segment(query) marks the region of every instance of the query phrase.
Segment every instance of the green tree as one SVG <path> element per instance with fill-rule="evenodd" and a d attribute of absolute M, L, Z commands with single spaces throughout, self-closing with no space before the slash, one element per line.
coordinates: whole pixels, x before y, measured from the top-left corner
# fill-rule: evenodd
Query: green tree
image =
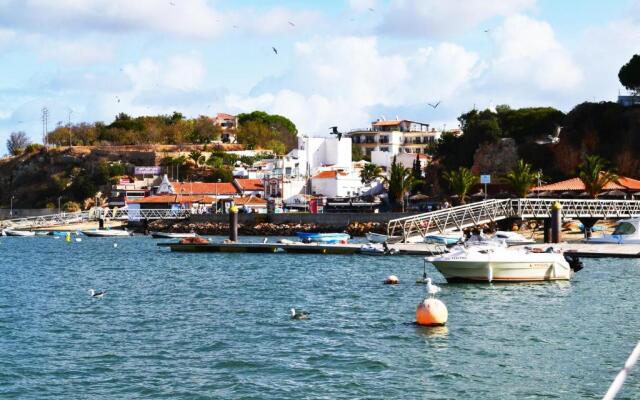
<path fill-rule="evenodd" d="M 246 129 L 248 124 L 252 122 L 264 126 L 270 134 L 264 135 L 265 140 L 261 143 L 256 143 L 255 146 L 264 146 L 266 142 L 272 139 L 278 140 L 284 143 L 287 152 L 297 146 L 297 136 L 298 132 L 294 123 L 287 118 L 281 115 L 271 114 L 261 111 L 256 111 L 249 113 L 243 113 L 238 115 L 239 130 L 237 139 L 240 144 L 242 139 L 243 134 L 239 131 Z"/>
<path fill-rule="evenodd" d="M 532 166 L 523 160 L 519 160 L 516 166 L 513 170 L 506 174 L 505 178 L 518 197 L 525 198 L 528 194 L 530 190 L 535 184 L 537 177 L 537 172 L 532 172 Z"/>
<path fill-rule="evenodd" d="M 450 191 L 454 194 L 458 196 L 458 200 L 461 205 L 466 203 L 467 194 L 474 184 L 475 185 L 478 181 L 478 177 L 472 174 L 471 170 L 465 167 L 459 167 L 459 169 L 446 172 L 442 175 L 449 185 Z"/>
<path fill-rule="evenodd" d="M 406 168 L 401 164 L 396 162 L 396 158 L 394 157 L 390 168 L 388 177 L 383 177 L 388 187 L 388 194 L 390 202 L 396 206 L 400 203 L 402 212 L 404 212 L 404 198 L 407 193 L 410 192 L 415 185 L 416 181 L 412 174 L 411 169 Z"/>
<path fill-rule="evenodd" d="M 265 149 L 273 151 L 274 154 L 279 155 L 284 155 L 286 152 L 286 148 L 285 144 L 278 140 L 271 140 L 266 143 L 265 148 Z"/>
<path fill-rule="evenodd" d="M 194 150 L 190 152 L 189 157 L 192 160 L 196 163 L 196 167 L 200 167 L 201 163 L 203 163 L 205 159 L 205 157 L 200 150 Z"/>
<path fill-rule="evenodd" d="M 22 154 L 27 146 L 31 143 L 25 132 L 20 131 L 18 132 L 12 132 L 7 140 L 6 145 L 9 154 L 14 155 L 18 155 Z"/>
<path fill-rule="evenodd" d="M 382 176 L 383 172 L 382 168 L 376 164 L 370 163 L 366 163 L 360 173 L 361 182 L 368 185 L 378 177 Z"/>
<path fill-rule="evenodd" d="M 630 61 L 623 65 L 619 71 L 618 77 L 621 84 L 626 88 L 631 91 L 636 95 L 640 94 L 640 55 L 636 54 L 630 60 Z"/>
<path fill-rule="evenodd" d="M 208 165 L 214 168 L 222 168 L 224 164 L 224 159 L 221 157 L 212 154 L 208 159 L 206 162 Z"/>
<path fill-rule="evenodd" d="M 220 179 L 220 182 L 233 182 L 233 174 L 231 168 L 227 167 L 223 167 L 221 168 L 214 168 L 210 171 L 208 175 L 204 177 L 204 181 L 209 182 L 216 182 Z"/>
<path fill-rule="evenodd" d="M 607 166 L 607 161 L 597 155 L 589 155 L 584 158 L 583 162 L 579 167 L 579 178 L 584 184 L 586 193 L 588 193 L 591 198 L 597 198 L 607 184 L 612 182 L 616 182 L 619 178 L 617 174 L 610 170 L 606 170 Z"/>
<path fill-rule="evenodd" d="M 352 161 L 360 161 L 364 158 L 363 155 L 361 147 L 354 145 L 352 145 Z"/>

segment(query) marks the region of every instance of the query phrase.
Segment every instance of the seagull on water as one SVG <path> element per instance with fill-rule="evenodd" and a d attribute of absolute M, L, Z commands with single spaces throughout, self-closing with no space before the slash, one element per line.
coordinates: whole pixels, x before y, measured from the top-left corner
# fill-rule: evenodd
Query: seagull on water
<path fill-rule="evenodd" d="M 441 288 L 436 285 L 432 284 L 432 282 L 431 278 L 427 278 L 427 291 L 431 298 L 434 298 L 437 293 L 441 291 Z"/>
<path fill-rule="evenodd" d="M 96 291 L 93 289 L 89 289 L 89 294 L 90 292 L 91 297 L 96 298 L 102 298 L 106 293 L 106 291 Z"/>
<path fill-rule="evenodd" d="M 296 310 L 295 308 L 291 308 L 290 311 L 291 319 L 298 320 L 304 320 L 309 319 L 310 313 L 303 310 Z"/>

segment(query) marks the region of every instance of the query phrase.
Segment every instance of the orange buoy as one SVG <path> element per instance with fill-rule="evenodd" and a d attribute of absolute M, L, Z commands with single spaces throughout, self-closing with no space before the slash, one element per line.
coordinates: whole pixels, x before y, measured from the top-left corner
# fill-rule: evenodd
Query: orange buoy
<path fill-rule="evenodd" d="M 417 324 L 426 326 L 445 325 L 448 318 L 448 311 L 446 305 L 440 300 L 433 298 L 427 298 L 417 306 L 416 313 L 416 320 Z"/>
<path fill-rule="evenodd" d="M 398 277 L 394 275 L 390 275 L 385 279 L 384 284 L 398 284 L 399 282 L 399 281 Z"/>

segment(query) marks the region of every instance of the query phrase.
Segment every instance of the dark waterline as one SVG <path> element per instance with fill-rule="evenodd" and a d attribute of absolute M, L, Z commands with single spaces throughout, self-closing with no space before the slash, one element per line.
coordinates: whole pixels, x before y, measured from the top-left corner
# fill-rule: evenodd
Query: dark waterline
<path fill-rule="evenodd" d="M 639 338 L 640 260 L 585 260 L 585 267 L 571 282 L 497 285 L 447 284 L 432 267 L 429 272 L 443 289 L 440 298 L 448 305 L 450 320 L 445 328 L 423 328 L 413 325 L 415 307 L 424 294 L 424 287 L 412 283 L 422 274 L 422 258 L 267 254 L 173 254 L 150 238 L 84 239 L 80 244 L 45 238 L 0 238 L 0 398 L 48 399 L 101 397 L 112 398 L 176 398 L 327 399 L 344 398 L 513 399 L 546 398 L 571 399 L 600 398 Z M 628 380 L 619 399 L 640 398 L 640 372 L 636 371 Z M 287 313 L 292 305 L 312 312 L 309 321 L 291 321 Z M 380 284 L 388 274 L 398 275 L 402 283 L 394 287 Z M 90 299 L 88 288 L 109 291 L 103 300 Z"/>

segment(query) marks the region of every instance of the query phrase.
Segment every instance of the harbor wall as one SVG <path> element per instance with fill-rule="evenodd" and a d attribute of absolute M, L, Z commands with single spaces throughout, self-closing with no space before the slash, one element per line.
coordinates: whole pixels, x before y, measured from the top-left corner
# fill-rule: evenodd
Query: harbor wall
<path fill-rule="evenodd" d="M 21 209 L 13 208 L 13 216 L 10 215 L 11 211 L 9 208 L 0 208 L 0 220 L 4 219 L 19 218 L 39 216 L 54 214 L 58 212 L 57 208 L 55 209 L 48 208 L 36 209 Z"/>

